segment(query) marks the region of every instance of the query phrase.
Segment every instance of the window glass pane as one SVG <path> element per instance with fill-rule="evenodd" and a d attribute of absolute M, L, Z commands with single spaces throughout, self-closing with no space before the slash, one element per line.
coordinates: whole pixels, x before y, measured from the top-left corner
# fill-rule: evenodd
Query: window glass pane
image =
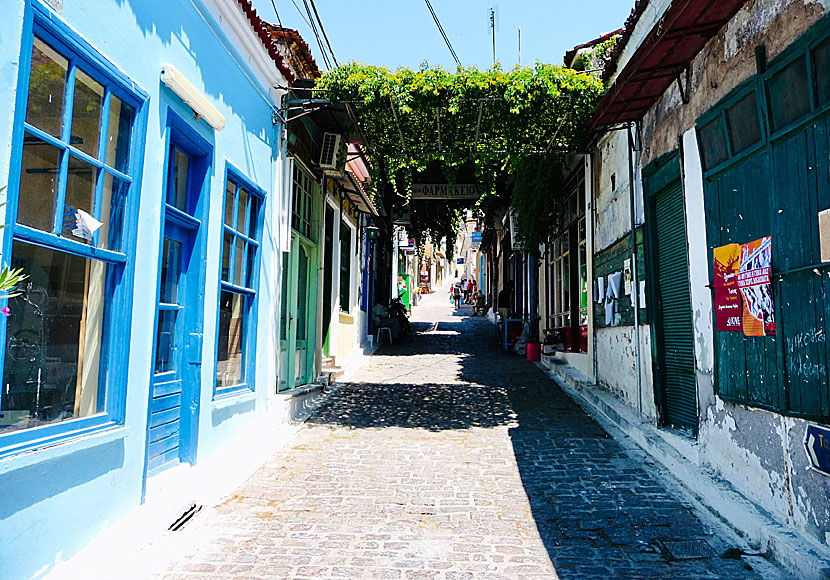
<path fill-rule="evenodd" d="M 229 387 L 245 382 L 243 345 L 246 310 L 246 300 L 244 296 L 223 290 L 220 297 L 219 330 L 217 372 L 217 388 Z"/>
<path fill-rule="evenodd" d="M 181 268 L 181 242 L 165 238 L 164 242 L 162 259 L 159 301 L 163 303 L 173 304 L 177 304 L 179 279 Z"/>
<path fill-rule="evenodd" d="M 129 155 L 132 126 L 135 110 L 131 105 L 125 103 L 113 94 L 110 99 L 110 108 L 107 135 L 107 148 L 105 161 L 107 165 L 125 174 L 129 172 Z"/>
<path fill-rule="evenodd" d="M 55 190 L 60 156 L 61 152 L 56 148 L 37 138 L 27 134 L 24 138 L 19 195 L 18 200 L 17 223 L 27 225 L 45 231 L 52 231 L 55 200 Z"/>
<path fill-rule="evenodd" d="M 762 137 L 756 98 L 756 93 L 752 91 L 738 102 L 726 111 L 726 115 L 729 131 L 732 150 L 733 155 L 741 152 L 761 141 Z"/>
<path fill-rule="evenodd" d="M 13 246 L 11 265 L 22 269 L 28 277 L 19 287 L 20 294 L 8 300 L 11 313 L 8 319 L 0 420 L 0 432 L 23 429 L 96 414 L 104 408 L 106 375 L 101 376 L 102 340 L 104 326 L 108 311 L 105 291 L 109 267 L 104 263 L 16 241 Z"/>
<path fill-rule="evenodd" d="M 170 183 L 170 190 L 168 193 L 168 203 L 183 211 L 188 211 L 187 201 L 189 174 L 189 166 L 190 158 L 182 151 L 174 147 L 172 157 L 171 155 L 172 173 Z"/>
<path fill-rule="evenodd" d="M 238 216 L 236 230 L 246 236 L 248 232 L 247 224 L 248 225 L 247 219 L 248 193 L 246 190 L 240 187 L 239 192 L 239 197 Z"/>
<path fill-rule="evenodd" d="M 67 179 L 63 226 L 63 235 L 70 236 L 78 241 L 91 241 L 91 233 L 88 229 L 81 227 L 75 211 L 81 210 L 92 216 L 95 188 L 95 177 L 97 170 L 90 165 L 70 155 Z"/>
<path fill-rule="evenodd" d="M 232 283 L 241 286 L 243 282 L 243 274 L 242 269 L 244 260 L 245 242 L 241 239 L 237 237 L 236 240 L 236 245 L 234 258 L 234 275 Z"/>
<path fill-rule="evenodd" d="M 228 180 L 226 186 L 225 200 L 224 217 L 224 224 L 232 228 L 234 227 L 234 210 L 235 200 L 236 184 L 230 180 Z"/>
<path fill-rule="evenodd" d="M 773 130 L 777 131 L 806 114 L 810 108 L 807 75 L 806 59 L 802 57 L 797 59 L 779 71 L 767 81 L 769 100 Z"/>
<path fill-rule="evenodd" d="M 156 343 L 156 350 L 155 373 L 159 374 L 175 370 L 176 364 L 176 322 L 178 314 L 178 310 L 166 310 L 160 309 L 158 312 L 158 325 Z"/>
<path fill-rule="evenodd" d="M 124 221 L 129 184 L 123 182 L 105 173 L 102 198 L 102 205 L 99 219 L 102 223 L 98 236 L 98 247 L 122 252 L 123 247 Z"/>
<path fill-rule="evenodd" d="M 728 153 L 727 146 L 722 124 L 722 118 L 719 116 L 714 119 L 699 129 L 700 146 L 705 169 L 710 169 L 724 162 L 728 159 Z"/>
<path fill-rule="evenodd" d="M 104 91 L 103 87 L 80 69 L 76 69 L 70 144 L 93 157 L 97 158 L 100 132 L 100 121 Z"/>
<path fill-rule="evenodd" d="M 247 243 L 246 260 L 246 280 L 244 285 L 249 288 L 253 289 L 254 282 L 256 272 L 255 267 L 256 252 L 257 248 L 253 244 Z"/>
<path fill-rule="evenodd" d="M 26 122 L 56 137 L 61 135 L 66 78 L 68 66 L 68 61 L 53 50 L 39 39 L 35 37 L 32 54 L 32 62 L 29 83 Z"/>
<path fill-rule="evenodd" d="M 225 231 L 223 241 L 222 277 L 222 280 L 230 282 L 230 266 L 232 258 L 233 248 L 232 244 L 233 240 L 233 235 Z"/>
<path fill-rule="evenodd" d="M 249 199 L 249 215 L 248 236 L 257 240 L 258 232 L 257 230 L 260 200 L 255 195 L 251 195 Z"/>

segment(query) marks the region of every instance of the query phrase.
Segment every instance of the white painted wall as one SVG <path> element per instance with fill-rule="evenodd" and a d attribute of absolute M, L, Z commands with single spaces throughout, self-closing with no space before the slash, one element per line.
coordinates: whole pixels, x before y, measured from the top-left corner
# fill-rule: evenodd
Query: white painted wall
<path fill-rule="evenodd" d="M 597 373 L 596 382 L 616 395 L 633 409 L 639 409 L 637 373 L 636 340 L 633 326 L 597 328 L 596 339 Z M 640 325 L 640 342 L 641 362 L 640 367 L 642 406 L 644 416 L 656 420 L 651 354 L 651 339 L 649 326 Z"/>

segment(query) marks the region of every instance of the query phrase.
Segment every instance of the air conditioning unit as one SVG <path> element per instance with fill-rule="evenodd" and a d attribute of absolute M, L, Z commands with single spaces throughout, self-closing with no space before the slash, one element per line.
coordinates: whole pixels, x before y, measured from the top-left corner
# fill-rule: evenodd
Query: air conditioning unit
<path fill-rule="evenodd" d="M 333 173 L 338 174 L 342 173 L 345 167 L 346 155 L 347 147 L 345 141 L 340 134 L 332 133 L 324 133 L 319 164 L 320 168 L 327 174 Z"/>

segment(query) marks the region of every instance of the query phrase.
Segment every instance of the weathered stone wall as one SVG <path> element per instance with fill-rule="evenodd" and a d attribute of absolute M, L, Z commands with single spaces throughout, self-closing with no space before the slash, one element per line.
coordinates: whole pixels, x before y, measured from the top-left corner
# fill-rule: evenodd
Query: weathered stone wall
<path fill-rule="evenodd" d="M 683 134 L 695 126 L 695 119 L 707 111 L 741 83 L 756 73 L 755 47 L 762 45 L 766 47 L 768 60 L 773 59 L 825 15 L 826 10 L 822 2 L 817 0 L 755 0 L 749 3 L 708 43 L 691 64 L 691 87 L 688 104 L 683 104 L 677 83 L 672 84 L 655 106 L 645 115 L 642 126 L 643 144 L 641 167 L 645 166 L 662 155 L 676 149 Z"/>
<path fill-rule="evenodd" d="M 825 544 L 830 544 L 830 480 L 810 470 L 802 441 L 807 422 L 767 411 L 726 403 L 713 394 L 713 342 L 711 324 L 711 294 L 693 291 L 698 387 L 701 418 L 699 439 L 700 461 L 768 511 L 780 522 Z M 769 61 L 773 59 L 824 16 L 830 4 L 827 0 L 757 0 L 748 3 L 718 35 L 712 39 L 692 63 L 690 103 L 683 105 L 676 83 L 644 117 L 641 167 L 677 148 L 683 135 L 684 183 L 688 209 L 702 200 L 702 186 L 690 187 L 690 168 L 696 173 L 695 182 L 700 181 L 700 163 L 693 133 L 696 118 L 708 110 L 741 83 L 756 73 L 755 47 L 765 45 Z M 706 253 L 705 229 L 689 221 L 690 259 L 699 261 Z M 708 284 L 708 268 L 691 266 L 692 289 Z"/>

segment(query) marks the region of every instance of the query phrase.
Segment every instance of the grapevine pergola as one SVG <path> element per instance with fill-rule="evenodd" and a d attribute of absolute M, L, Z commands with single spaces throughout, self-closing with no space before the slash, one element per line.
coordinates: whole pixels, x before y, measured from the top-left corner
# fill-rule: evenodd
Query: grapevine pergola
<path fill-rule="evenodd" d="M 565 153 L 577 151 L 585 140 L 584 125 L 602 92 L 602 84 L 595 76 L 556 66 L 538 63 L 535 67 L 517 68 L 504 72 L 498 66 L 486 71 L 463 67 L 454 72 L 426 65 L 415 71 L 405 68 L 394 71 L 381 67 L 351 63 L 327 72 L 318 84 L 332 103 L 344 103 L 354 118 L 372 166 L 374 201 L 387 209 L 409 202 L 413 180 L 438 177 L 451 184 L 474 181 L 482 196 L 475 205 L 486 214 L 490 208 L 512 204 L 519 214 L 520 233 L 531 243 L 544 234 L 547 216 L 538 210 L 553 211 L 552 195 Z M 411 201 L 412 235 L 419 241 L 427 237 L 436 241 L 456 233 L 460 210 L 471 202 Z"/>

